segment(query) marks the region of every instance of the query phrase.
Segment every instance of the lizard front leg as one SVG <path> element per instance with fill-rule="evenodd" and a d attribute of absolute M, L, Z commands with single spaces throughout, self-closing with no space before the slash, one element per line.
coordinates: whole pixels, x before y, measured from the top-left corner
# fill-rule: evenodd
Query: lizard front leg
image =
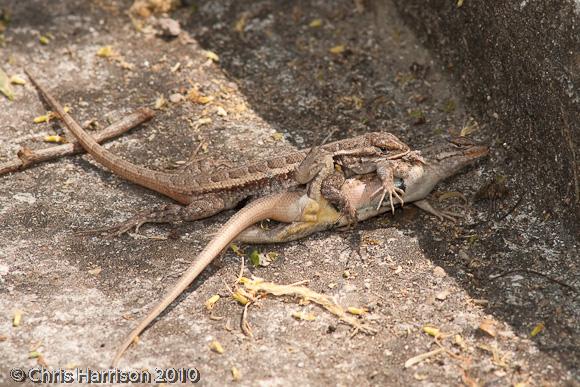
<path fill-rule="evenodd" d="M 401 195 L 404 195 L 404 190 L 395 186 L 394 182 L 395 174 L 399 177 L 403 174 L 402 171 L 404 168 L 404 162 L 389 160 L 380 160 L 376 162 L 376 172 L 382 183 L 382 187 L 372 194 L 374 195 L 382 191 L 382 195 L 379 201 L 377 208 L 380 208 L 385 197 L 388 193 L 392 212 L 394 213 L 394 208 L 393 195 L 397 198 L 403 207 L 404 201 Z"/>
<path fill-rule="evenodd" d="M 108 227 L 97 229 L 82 231 L 79 234 L 98 233 L 104 233 L 110 236 L 116 236 L 124 234 L 134 228 L 137 233 L 140 227 L 147 223 L 177 223 L 185 221 L 193 221 L 209 217 L 231 207 L 220 196 L 213 194 L 207 194 L 196 198 L 187 206 L 172 204 L 165 205 L 158 209 L 152 210 L 144 211 L 119 224 Z"/>

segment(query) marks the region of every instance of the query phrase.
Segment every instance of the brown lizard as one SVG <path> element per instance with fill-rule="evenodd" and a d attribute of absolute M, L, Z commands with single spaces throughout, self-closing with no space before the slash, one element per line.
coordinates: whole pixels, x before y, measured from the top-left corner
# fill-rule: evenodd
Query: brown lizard
<path fill-rule="evenodd" d="M 318 200 L 321 181 L 333 167 L 326 158 L 322 166 L 314 166 L 307 162 L 303 164 L 309 150 L 296 151 L 233 168 L 215 170 L 210 173 L 194 174 L 188 173 L 169 173 L 151 170 L 131 163 L 105 149 L 99 144 L 66 112 L 62 106 L 29 72 L 25 70 L 30 79 L 51 107 L 60 117 L 79 142 L 99 163 L 108 168 L 120 177 L 165 195 L 187 206 L 166 205 L 159 209 L 139 214 L 123 223 L 111 228 L 120 234 L 149 222 L 162 222 L 191 221 L 209 217 L 224 210 L 233 208 L 246 199 L 283 191 L 295 186 L 306 183 L 320 173 L 321 176 L 312 183 L 314 187 L 312 197 Z M 374 156 L 389 160 L 400 158 L 410 153 L 409 147 L 392 134 L 373 132 L 360 136 L 330 143 L 321 147 L 325 154 L 347 157 Z M 397 195 L 396 187 L 392 186 L 392 173 L 387 175 L 383 185 L 391 197 L 393 189 Z"/>
<path fill-rule="evenodd" d="M 111 365 L 116 367 L 122 355 L 140 333 L 169 305 L 179 296 L 209 263 L 234 239 L 255 243 L 284 242 L 304 237 L 318 231 L 346 225 L 349 221 L 323 198 L 318 201 L 311 200 L 307 195 L 296 192 L 289 192 L 261 198 L 242 209 L 223 226 L 183 274 L 178 281 L 139 323 L 122 342 Z M 431 207 L 425 198 L 437 183 L 457 173 L 462 169 L 487 155 L 489 148 L 472 143 L 464 138 L 457 138 L 445 144 L 428 147 L 421 151 L 421 160 L 409 161 L 406 178 L 397 180 L 398 188 L 404 189 L 406 202 L 412 202 L 420 208 L 436 216 L 451 218 L 455 214 L 438 211 Z M 364 220 L 389 210 L 390 207 L 382 206 L 382 201 L 375 193 L 383 187 L 383 181 L 376 173 L 349 179 L 341 186 L 342 193 L 356 209 L 358 220 Z M 266 218 L 275 219 L 290 223 L 268 231 L 255 227 L 242 232 L 247 227 Z M 403 200 L 397 199 L 401 205 Z"/>

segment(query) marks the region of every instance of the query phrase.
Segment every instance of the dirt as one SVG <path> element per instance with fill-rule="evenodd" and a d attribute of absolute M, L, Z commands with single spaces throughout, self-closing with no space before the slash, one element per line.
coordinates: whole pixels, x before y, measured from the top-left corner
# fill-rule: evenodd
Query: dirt
<path fill-rule="evenodd" d="M 79 123 L 95 118 L 101 127 L 142 105 L 153 106 L 158 98 L 195 89 L 198 96 L 214 98 L 208 103 L 168 102 L 152 121 L 106 146 L 134 162 L 157 170 L 178 168 L 193 155 L 232 163 L 320 143 L 331 131 L 333 140 L 374 130 L 390 131 L 417 148 L 469 130 L 472 138 L 492 145 L 490 158 L 438 187 L 432 201 L 440 208 L 463 202 L 456 191 L 468 197 L 467 216 L 456 224 L 439 221 L 409 206 L 391 215 L 360 224 L 356 229 L 323 233 L 296 242 L 271 246 L 240 246 L 247 256 L 255 249 L 280 254 L 269 267 L 248 267 L 246 274 L 283 284 L 309 280 L 309 288 L 334 297 L 342 305 L 368 308 L 369 313 L 361 317 L 377 329 L 376 336 L 352 335 L 351 329 L 321 309 L 290 298 L 266 297 L 248 311 L 254 338 L 248 338 L 239 330 L 243 308 L 230 297 L 225 282 L 232 286 L 240 267 L 240 258 L 229 249 L 141 336 L 139 344 L 127 352 L 120 366 L 125 369 L 197 367 L 204 385 L 451 385 L 476 382 L 483 385 L 549 385 L 578 383 L 578 243 L 556 215 L 539 217 L 533 201 L 509 178 L 494 200 L 477 200 L 476 193 L 490 181 L 503 181 L 511 151 L 497 135 L 493 122 L 472 112 L 460 87 L 405 26 L 392 3 L 337 1 L 290 2 L 250 1 L 193 2 L 169 14 L 180 22 L 183 32 L 178 38 L 161 37 L 135 25 L 126 14 L 130 1 L 7 1 L 1 6 L 12 13 L 0 52 L 0 65 L 9 75 L 22 74 L 24 64 L 63 102 L 69 104 Z M 145 208 L 161 206 L 170 200 L 117 178 L 86 156 L 67 157 L 0 178 L 0 382 L 11 383 L 9 369 L 39 366 L 38 352 L 48 367 L 106 369 L 118 343 L 184 269 L 232 212 L 182 226 L 145 226 L 141 235 L 111 238 L 78 236 L 74 231 L 114 224 Z M 44 135 L 64 132 L 60 123 L 34 124 L 33 119 L 47 111 L 30 83 L 15 87 L 16 100 L 0 99 L 0 163 L 13 157 L 20 147 L 44 148 Z M 442 347 L 446 350 L 406 369 L 406 360 Z M 210 314 L 202 304 L 215 293 L 223 296 Z M 290 316 L 299 310 L 316 315 L 315 321 L 298 321 Z M 100 58 L 97 50 L 110 44 L 118 57 Z M 221 355 L 208 346 L 215 339 L 225 348 Z M 20 326 L 12 327 L 15 310 L 23 311 Z M 442 334 L 436 339 L 425 332 L 429 326 Z M 232 366 L 241 372 L 241 380 L 233 382 Z M 49 36 L 49 44 L 41 45 L 39 36 Z"/>

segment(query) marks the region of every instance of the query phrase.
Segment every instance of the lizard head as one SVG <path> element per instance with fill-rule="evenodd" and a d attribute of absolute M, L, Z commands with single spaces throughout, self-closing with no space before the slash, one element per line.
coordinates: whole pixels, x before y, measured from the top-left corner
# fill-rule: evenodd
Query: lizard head
<path fill-rule="evenodd" d="M 427 147 L 420 150 L 420 155 L 423 161 L 422 163 L 415 163 L 415 165 L 404 179 L 406 187 L 405 192 L 406 200 L 411 201 L 422 199 L 428 195 L 436 184 L 457 173 L 465 167 L 472 164 L 486 156 L 489 152 L 489 147 L 478 144 L 464 137 L 455 137 L 445 142 Z"/>
<path fill-rule="evenodd" d="M 446 142 L 428 147 L 421 150 L 421 154 L 427 162 L 427 169 L 430 169 L 437 173 L 441 180 L 458 173 L 463 168 L 474 163 L 479 160 L 488 155 L 489 151 L 489 147 L 484 145 L 479 144 L 465 137 L 455 137 L 450 139 Z"/>

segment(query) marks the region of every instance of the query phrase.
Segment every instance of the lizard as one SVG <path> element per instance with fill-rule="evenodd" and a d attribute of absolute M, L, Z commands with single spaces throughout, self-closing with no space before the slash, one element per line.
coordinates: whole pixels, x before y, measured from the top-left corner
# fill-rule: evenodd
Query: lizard
<path fill-rule="evenodd" d="M 271 196 L 263 197 L 251 203 L 233 216 L 217 233 L 160 301 L 146 315 L 121 343 L 112 362 L 112 367 L 116 367 L 124 352 L 146 327 L 159 316 L 163 310 L 175 300 L 217 255 L 235 239 L 252 243 L 274 243 L 285 242 L 305 237 L 316 232 L 346 225 L 349 221 L 323 197 L 316 201 L 299 192 L 287 192 Z M 421 160 L 408 161 L 407 177 L 395 181 L 396 186 L 405 192 L 405 200 L 438 217 L 452 219 L 454 214 L 434 209 L 425 198 L 439 182 L 458 173 L 462 169 L 487 155 L 488 147 L 476 144 L 464 138 L 456 138 L 446 143 L 432 146 L 421 150 Z M 383 186 L 383 182 L 377 172 L 345 180 L 340 189 L 342 193 L 355 208 L 358 220 L 364 220 L 388 211 L 376 194 Z M 287 218 L 281 226 L 271 230 L 266 230 L 256 227 L 245 229 L 249 226 L 266 218 L 276 219 Z M 402 205 L 402 200 L 396 199 Z"/>
<path fill-rule="evenodd" d="M 321 183 L 333 168 L 326 157 L 320 167 L 309 162 L 303 162 L 309 153 L 314 158 L 318 152 L 311 152 L 307 149 L 288 153 L 232 168 L 224 168 L 202 174 L 160 172 L 133 164 L 102 147 L 67 113 L 59 102 L 25 69 L 30 80 L 51 107 L 61 118 L 65 125 L 88 153 L 101 164 L 122 178 L 162 194 L 183 205 L 169 204 L 155 210 L 151 210 L 138 214 L 124 222 L 115 226 L 93 231 L 101 231 L 114 230 L 113 234 L 121 234 L 146 223 L 192 221 L 212 216 L 224 210 L 235 208 L 246 199 L 286 190 L 314 179 L 311 190 L 313 199 L 318 200 Z M 402 158 L 412 152 L 408 146 L 391 133 L 381 132 L 371 132 L 360 136 L 332 142 L 320 147 L 327 154 L 343 158 L 352 157 L 379 157 L 390 161 Z M 392 198 L 392 192 L 400 193 L 392 183 L 393 173 L 384 175 L 383 188 Z"/>

